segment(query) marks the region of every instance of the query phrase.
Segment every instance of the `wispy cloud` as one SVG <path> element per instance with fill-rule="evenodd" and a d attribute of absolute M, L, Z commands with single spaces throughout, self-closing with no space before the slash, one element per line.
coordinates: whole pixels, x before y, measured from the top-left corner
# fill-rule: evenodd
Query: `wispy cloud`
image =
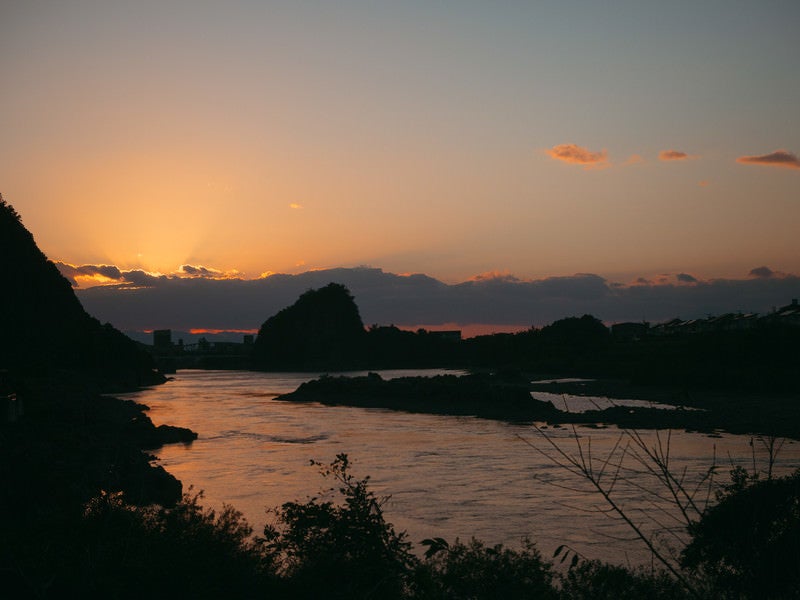
<path fill-rule="evenodd" d="M 583 165 L 586 169 L 596 168 L 600 168 L 608 165 L 607 152 L 605 149 L 598 152 L 593 152 L 587 149 L 574 144 L 560 144 L 546 151 L 551 158 L 572 164 Z"/>
<path fill-rule="evenodd" d="M 764 155 L 744 156 L 737 158 L 736 162 L 743 164 L 750 164 L 798 169 L 800 169 L 800 159 L 794 154 L 785 150 L 778 150 Z"/>
<path fill-rule="evenodd" d="M 629 166 L 639 164 L 646 162 L 645 158 L 638 154 L 632 154 L 623 164 L 623 166 Z"/>
<path fill-rule="evenodd" d="M 289 206 L 289 208 L 296 210 L 300 210 L 304 208 L 303 206 L 297 203 L 290 203 Z"/>
<path fill-rule="evenodd" d="M 679 161 L 691 159 L 696 158 L 696 155 L 690 155 L 685 152 L 671 149 L 669 150 L 664 150 L 659 153 L 659 159 L 662 161 Z"/>

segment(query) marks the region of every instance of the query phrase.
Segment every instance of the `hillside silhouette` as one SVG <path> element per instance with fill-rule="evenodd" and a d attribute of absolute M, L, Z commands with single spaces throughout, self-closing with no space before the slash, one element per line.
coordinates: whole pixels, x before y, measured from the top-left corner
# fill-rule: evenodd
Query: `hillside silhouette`
<path fill-rule="evenodd" d="M 0 504 L 0 560 L 4 574 L 4 591 L 12 597 L 73 597 L 65 581 L 85 581 L 92 569 L 79 570 L 88 531 L 83 517 L 87 502 L 98 496 L 120 498 L 135 504 L 173 506 L 182 498 L 182 484 L 143 452 L 171 442 L 189 442 L 197 437 L 191 430 L 163 425 L 156 427 L 146 414 L 147 407 L 134 402 L 99 395 L 104 392 L 163 382 L 164 378 L 154 370 L 152 359 L 138 345 L 108 324 L 103 325 L 85 312 L 69 285 L 36 244 L 15 210 L 0 197 L 0 275 L 4 284 L 0 296 L 0 424 Z"/>
<path fill-rule="evenodd" d="M 31 233 L 26 230 L 17 212 L 0 197 L 0 277 L 3 283 L 3 292 L 0 296 L 0 330 L 4 336 L 0 348 L 0 367 L 17 372 L 42 375 L 64 369 L 87 374 L 105 387 L 130 387 L 161 382 L 164 378 L 155 373 L 152 359 L 131 340 L 109 324 L 104 325 L 86 313 L 66 279 L 38 248 Z"/>

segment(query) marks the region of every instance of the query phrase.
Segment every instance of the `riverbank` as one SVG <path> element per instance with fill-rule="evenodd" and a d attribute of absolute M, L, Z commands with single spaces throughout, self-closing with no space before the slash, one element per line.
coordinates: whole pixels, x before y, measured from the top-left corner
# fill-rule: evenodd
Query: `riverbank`
<path fill-rule="evenodd" d="M 89 568 L 93 560 L 81 541 L 90 535 L 85 518 L 87 507 L 98 498 L 118 498 L 131 506 L 160 505 L 170 508 L 180 502 L 183 495 L 182 483 L 154 461 L 149 452 L 169 443 L 191 443 L 198 435 L 189 429 L 164 425 L 156 427 L 147 415 L 147 406 L 83 390 L 86 385 L 61 384 L 45 379 L 16 381 L 13 392 L 17 409 L 11 418 L 0 419 L 0 510 L 4 516 L 0 521 L 0 572 L 4 573 L 4 589 L 23 597 L 47 597 L 53 590 L 66 589 L 83 576 L 75 569 Z M 64 376 L 74 383 L 81 379 Z"/>

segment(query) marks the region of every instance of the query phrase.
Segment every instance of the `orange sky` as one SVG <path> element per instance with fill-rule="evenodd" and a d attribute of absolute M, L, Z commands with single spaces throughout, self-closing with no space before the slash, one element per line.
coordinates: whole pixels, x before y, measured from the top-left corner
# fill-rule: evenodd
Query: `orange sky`
<path fill-rule="evenodd" d="M 621 282 L 668 273 L 688 272 L 699 278 L 741 277 L 762 264 L 785 273 L 800 273 L 800 120 L 797 115 L 800 6 L 794 2 L 757 3 L 731 11 L 726 3 L 676 2 L 652 8 L 626 2 L 579 9 L 569 3 L 537 3 L 496 10 L 478 5 L 376 2 L 365 7 L 356 2 L 295 4 L 234 2 L 218 5 L 142 1 L 132 5 L 113 3 L 4 3 L 0 9 L 0 71 L 4 75 L 0 188 L 49 257 L 75 265 L 107 265 L 167 274 L 187 264 L 253 279 L 266 272 L 294 273 L 317 268 L 369 265 L 400 273 L 424 272 L 452 284 L 492 270 L 528 279 L 592 272 Z"/>

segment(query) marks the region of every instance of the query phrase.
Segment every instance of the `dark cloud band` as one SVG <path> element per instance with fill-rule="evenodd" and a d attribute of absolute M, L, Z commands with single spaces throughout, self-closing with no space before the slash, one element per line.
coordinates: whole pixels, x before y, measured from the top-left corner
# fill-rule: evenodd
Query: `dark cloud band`
<path fill-rule="evenodd" d="M 615 284 L 593 273 L 526 281 L 503 275 L 449 285 L 425 275 L 401 276 L 371 268 L 337 269 L 290 275 L 274 275 L 258 280 L 157 277 L 141 272 L 126 272 L 125 279 L 136 285 L 99 286 L 78 291 L 78 296 L 90 313 L 123 329 L 136 330 L 159 328 L 187 329 L 200 327 L 218 329 L 252 329 L 292 302 L 305 291 L 335 282 L 345 284 L 355 296 L 365 323 L 408 325 L 423 323 L 430 325 L 450 323 L 540 326 L 560 318 L 588 313 L 608 322 L 649 320 L 655 322 L 675 317 L 692 318 L 735 311 L 762 312 L 800 296 L 800 277 L 776 273 L 767 267 L 757 267 L 747 278 L 704 281 L 686 273 L 662 276 L 653 281 L 641 278 L 632 285 Z"/>

